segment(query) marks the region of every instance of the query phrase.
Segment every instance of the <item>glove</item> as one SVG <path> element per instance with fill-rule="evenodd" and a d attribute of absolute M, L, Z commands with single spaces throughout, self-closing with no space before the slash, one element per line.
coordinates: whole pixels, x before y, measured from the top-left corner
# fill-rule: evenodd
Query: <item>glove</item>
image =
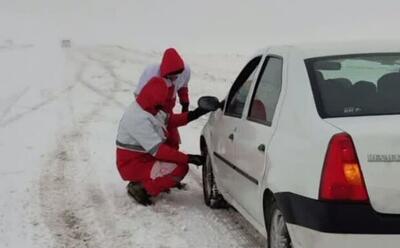
<path fill-rule="evenodd" d="M 181 103 L 182 109 L 181 113 L 182 111 L 182 113 L 190 111 L 189 110 L 189 103 L 185 102 L 183 102 Z"/>
<path fill-rule="evenodd" d="M 198 155 L 188 154 L 188 163 L 194 164 L 198 166 L 205 164 L 205 160 L 206 160 L 204 156 L 200 155 Z"/>
<path fill-rule="evenodd" d="M 201 116 L 206 114 L 210 112 L 210 110 L 207 110 L 199 107 L 195 109 L 196 110 L 190 111 L 188 113 L 188 118 L 189 122 L 190 122 L 197 119 Z"/>

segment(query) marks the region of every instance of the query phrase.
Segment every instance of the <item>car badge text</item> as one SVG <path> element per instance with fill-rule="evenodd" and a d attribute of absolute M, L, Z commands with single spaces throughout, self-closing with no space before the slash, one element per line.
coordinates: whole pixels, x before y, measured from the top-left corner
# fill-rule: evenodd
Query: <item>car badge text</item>
<path fill-rule="evenodd" d="M 400 162 L 400 154 L 369 154 L 368 157 L 368 162 Z"/>

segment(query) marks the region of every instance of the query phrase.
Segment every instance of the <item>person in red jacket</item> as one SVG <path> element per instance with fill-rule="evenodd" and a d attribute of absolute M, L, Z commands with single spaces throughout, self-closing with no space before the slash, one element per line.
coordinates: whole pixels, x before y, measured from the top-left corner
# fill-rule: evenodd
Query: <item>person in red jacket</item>
<path fill-rule="evenodd" d="M 151 78 L 159 76 L 164 78 L 169 75 L 167 82 L 169 96 L 169 100 L 165 110 L 167 113 L 171 114 L 176 104 L 177 97 L 179 97 L 179 101 L 182 107 L 182 112 L 187 112 L 189 109 L 189 104 L 188 83 L 190 79 L 191 73 L 190 67 L 183 60 L 175 48 L 169 48 L 164 51 L 161 64 L 155 64 L 147 66 L 141 76 L 137 87 L 135 91 L 135 95 L 138 95 Z M 180 136 L 177 128 L 168 127 L 169 135 L 168 143 L 172 146 L 179 148 L 180 140 Z"/>
<path fill-rule="evenodd" d="M 117 148 L 116 154 L 117 160 L 117 168 L 123 180 L 130 181 L 127 187 L 129 193 L 138 202 L 144 205 L 148 205 L 152 204 L 150 197 L 154 197 L 165 191 L 175 186 L 184 178 L 188 171 L 188 163 L 199 165 L 204 164 L 204 157 L 200 155 L 184 154 L 175 147 L 168 144 L 169 134 L 167 127 L 174 128 L 185 125 L 189 122 L 198 118 L 209 111 L 199 108 L 192 111 L 176 114 L 169 113 L 170 103 L 170 91 L 168 84 L 167 77 L 176 77 L 176 73 L 165 75 L 165 78 L 159 77 L 152 78 L 143 88 L 137 96 L 135 101 L 127 108 L 119 124 L 118 133 L 116 142 Z"/>

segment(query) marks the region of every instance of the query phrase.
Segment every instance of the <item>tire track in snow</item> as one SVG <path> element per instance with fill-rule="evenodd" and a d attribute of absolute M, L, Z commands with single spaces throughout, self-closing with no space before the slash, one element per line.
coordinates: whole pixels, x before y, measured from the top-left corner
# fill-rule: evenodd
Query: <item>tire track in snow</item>
<path fill-rule="evenodd" d="M 65 94 L 70 91 L 76 86 L 72 85 L 67 87 L 60 92 L 58 93 L 54 96 L 48 98 L 34 105 L 27 110 L 13 116 L 5 120 L 0 122 L 0 127 L 5 127 L 14 122 L 19 120 L 27 115 L 39 110 L 51 103 L 55 102 L 57 100 Z"/>
<path fill-rule="evenodd" d="M 117 103 L 111 94 L 107 94 L 88 83 L 83 78 L 84 66 L 78 71 L 77 78 L 79 83 L 89 89 L 96 94 L 101 96 L 101 101 L 87 114 L 82 118 L 75 119 L 74 128 L 66 132 L 59 137 L 59 142 L 54 152 L 50 157 L 43 170 L 40 180 L 40 197 L 42 210 L 42 214 L 48 227 L 52 231 L 56 247 L 125 247 L 130 246 L 128 239 L 117 238 L 127 234 L 123 231 L 118 231 L 113 221 L 113 215 L 109 212 L 110 207 L 104 193 L 96 183 L 92 184 L 85 182 L 85 178 L 79 178 L 85 176 L 91 177 L 90 169 L 85 162 L 87 162 L 89 155 L 85 146 L 84 137 L 84 132 L 90 122 L 98 115 L 102 108 L 111 103 L 116 103 L 120 108 L 123 104 Z M 120 86 L 119 81 L 114 78 L 112 88 L 112 92 L 117 92 Z M 72 102 L 69 100 L 70 109 L 73 110 Z"/>
<path fill-rule="evenodd" d="M 29 91 L 30 87 L 28 87 L 30 86 L 26 87 L 21 91 L 15 95 L 11 101 L 11 103 L 6 106 L 6 107 L 1 115 L 0 120 L 0 124 L 1 122 L 11 110 L 15 105 L 21 98 L 23 96 Z"/>

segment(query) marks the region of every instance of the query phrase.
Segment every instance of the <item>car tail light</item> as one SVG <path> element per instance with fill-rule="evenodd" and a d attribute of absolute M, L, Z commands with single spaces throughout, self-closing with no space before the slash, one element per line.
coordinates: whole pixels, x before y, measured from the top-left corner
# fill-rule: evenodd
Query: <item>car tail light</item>
<path fill-rule="evenodd" d="M 364 180 L 353 142 L 351 136 L 346 133 L 340 133 L 333 136 L 330 141 L 326 155 L 323 169 L 321 179 L 319 198 L 323 200 L 352 201 L 363 202 L 367 202 L 369 199 Z"/>

